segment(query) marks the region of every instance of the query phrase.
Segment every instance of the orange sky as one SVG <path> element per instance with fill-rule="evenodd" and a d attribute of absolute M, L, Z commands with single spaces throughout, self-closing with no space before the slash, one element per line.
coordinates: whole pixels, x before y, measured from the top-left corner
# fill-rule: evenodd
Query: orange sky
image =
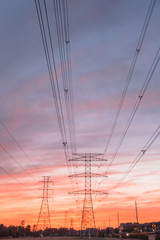
<path fill-rule="evenodd" d="M 160 191 L 158 187 L 151 191 L 147 191 L 151 188 L 146 181 L 147 186 L 143 186 L 145 179 L 138 177 L 135 181 L 135 176 L 138 176 L 136 171 L 131 175 L 134 175 L 134 182 L 130 176 L 130 181 L 122 183 L 119 188 L 111 190 L 111 186 L 115 182 L 111 183 L 108 178 L 101 185 L 101 190 L 106 190 L 107 185 L 110 186 L 107 197 L 101 197 L 93 196 L 94 207 L 95 211 L 96 226 L 101 228 L 105 226 L 108 227 L 110 222 L 110 226 L 117 227 L 117 211 L 119 214 L 120 222 L 136 222 L 135 209 L 135 200 L 137 201 L 139 218 L 139 222 L 159 221 L 160 208 L 159 207 L 159 201 Z M 25 224 L 36 225 L 41 203 L 41 198 L 40 198 L 42 191 L 37 189 L 42 188 L 42 182 L 33 182 L 23 175 L 19 174 L 14 174 L 31 190 L 29 190 L 19 183 L 15 183 L 14 180 L 8 178 L 8 177 L 1 175 L 1 194 L 0 205 L 4 207 L 1 210 L 1 222 L 6 225 L 20 225 L 21 220 L 25 219 Z M 73 227 L 78 228 L 80 227 L 82 206 L 82 196 L 77 203 L 72 195 L 68 194 L 71 190 L 71 184 L 67 175 L 68 170 L 65 165 L 63 166 L 51 167 L 43 169 L 43 175 L 48 176 L 52 176 L 51 178 L 54 182 L 54 188 L 52 183 L 49 183 L 54 192 L 50 191 L 50 197 L 49 201 L 51 218 L 52 227 L 71 226 L 71 217 L 73 222 Z M 31 170 L 34 178 L 39 177 L 39 172 Z M 83 180 L 79 188 L 83 187 Z M 146 173 L 146 180 L 149 177 Z M 154 186 L 159 185 L 153 182 Z M 139 190 L 136 193 L 137 185 Z M 92 184 L 95 186 L 96 182 Z M 152 185 L 151 181 L 149 185 Z"/>

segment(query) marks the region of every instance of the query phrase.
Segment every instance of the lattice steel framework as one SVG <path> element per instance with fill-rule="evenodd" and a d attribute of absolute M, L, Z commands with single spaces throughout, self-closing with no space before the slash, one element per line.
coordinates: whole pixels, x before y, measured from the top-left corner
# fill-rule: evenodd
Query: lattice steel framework
<path fill-rule="evenodd" d="M 47 228 L 51 228 L 50 214 L 49 207 L 49 200 L 48 202 L 49 196 L 49 190 L 52 190 L 50 189 L 49 188 L 49 183 L 52 182 L 52 183 L 54 182 L 50 181 L 50 176 L 44 176 L 43 179 L 43 186 L 42 190 L 43 190 L 42 200 L 40 209 L 37 223 L 37 229 L 40 229 L 45 230 Z"/>
<path fill-rule="evenodd" d="M 108 177 L 104 174 L 100 174 L 92 173 L 92 162 L 108 161 L 97 157 L 103 154 L 93 153 L 76 153 L 75 155 L 79 156 L 78 157 L 78 158 L 71 159 L 68 161 L 83 161 L 85 164 L 85 172 L 83 173 L 78 174 L 70 175 L 70 177 L 84 177 L 85 179 L 85 190 L 75 191 L 74 194 L 83 194 L 84 196 L 83 207 L 81 225 L 81 230 L 85 230 L 89 228 L 94 228 L 96 227 L 95 220 L 93 204 L 92 199 L 92 195 L 95 194 L 108 194 L 106 193 L 101 191 L 97 191 L 92 189 L 92 177 L 99 177 L 103 176 L 104 177 Z"/>

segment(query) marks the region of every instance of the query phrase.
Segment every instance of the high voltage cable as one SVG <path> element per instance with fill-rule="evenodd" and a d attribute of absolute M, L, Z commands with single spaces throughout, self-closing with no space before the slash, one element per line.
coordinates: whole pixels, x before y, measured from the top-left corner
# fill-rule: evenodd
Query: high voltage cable
<path fill-rule="evenodd" d="M 59 8 L 60 20 L 62 32 L 62 44 L 63 48 L 62 49 L 64 53 L 63 56 L 64 59 L 63 60 L 65 64 L 64 65 L 65 69 L 64 69 L 66 73 L 65 75 L 66 75 L 65 79 L 62 79 L 67 82 L 67 88 L 64 88 L 65 100 L 66 104 L 66 108 L 68 117 L 68 121 L 69 133 L 71 145 L 72 151 L 73 153 L 73 139 L 72 124 L 70 108 L 70 96 L 69 91 L 70 93 L 70 88 L 68 79 L 69 75 L 69 67 L 68 62 L 67 49 L 65 46 L 66 46 L 71 43 L 69 43 L 69 40 L 67 44 L 66 45 L 67 40 L 65 40 L 65 35 L 63 31 L 63 25 L 65 25 L 65 18 L 63 24 L 62 11 L 60 1 L 59 2 Z M 64 14 L 63 15 L 64 17 Z"/>
<path fill-rule="evenodd" d="M 66 45 L 67 40 L 65 40 L 65 34 L 67 34 L 66 39 L 69 39 L 69 33 L 66 33 L 69 31 L 68 27 L 64 27 L 66 26 L 65 21 L 69 22 L 65 19 L 67 17 L 64 17 L 64 21 L 63 23 L 62 15 L 62 10 L 60 5 L 57 5 L 59 3 L 60 4 L 60 0 L 57 4 L 57 1 L 56 3 L 53 1 L 55 13 L 56 27 L 57 31 L 58 43 L 60 55 L 61 64 L 63 84 L 64 90 L 64 94 L 66 106 L 67 116 L 68 120 L 69 130 L 70 139 L 72 150 L 73 148 L 73 141 L 74 143 L 72 136 L 73 132 L 72 127 L 74 124 L 72 124 L 73 120 L 72 121 L 69 119 L 73 119 L 73 114 L 70 107 L 68 106 L 67 102 L 69 102 L 66 100 L 70 100 L 69 103 L 69 105 L 72 105 L 72 98 L 69 99 L 70 94 L 67 94 L 72 92 L 72 86 L 70 82 L 71 80 L 67 75 L 67 73 L 71 75 L 69 66 L 68 55 L 66 58 L 67 53 L 66 48 L 67 50 L 68 42 Z M 47 22 L 48 30 L 50 34 L 50 27 L 48 15 L 47 8 L 45 1 L 44 2 L 45 10 Z M 50 36 L 50 43 L 52 43 L 51 33 Z M 66 10 L 64 13 L 63 11 L 63 15 L 66 15 Z M 52 56 L 53 54 L 53 46 L 52 48 Z M 64 29 L 62 28 L 65 28 L 65 32 L 64 34 Z"/>
<path fill-rule="evenodd" d="M 36 169 L 38 169 L 36 165 L 35 166 L 32 160 L 27 154 L 21 146 L 17 141 L 13 135 L 2 121 L 0 119 L 0 122 L 3 127 L 12 139 L 15 143 L 21 150 L 26 157 L 32 164 Z"/>
<path fill-rule="evenodd" d="M 67 1 L 66 0 L 62 1 L 62 5 L 60 1 L 53 0 L 55 17 L 57 34 L 59 51 L 60 55 L 60 59 L 62 76 L 64 92 L 64 94 L 66 109 L 68 125 L 70 141 L 71 145 L 72 152 L 76 152 L 75 129 L 74 119 L 73 100 L 72 77 L 71 65 L 70 46 L 69 28 L 68 17 Z"/>
<path fill-rule="evenodd" d="M 35 179 L 34 179 L 30 173 L 16 160 L 9 152 L 1 143 L 0 146 L 5 152 L 6 152 L 9 157 L 13 159 L 22 170 L 30 177 L 35 181 L 37 180 Z"/>
<path fill-rule="evenodd" d="M 53 47 L 52 41 L 50 28 L 48 16 L 46 4 L 45 0 L 44 0 L 44 4 L 46 17 L 47 21 L 47 25 L 49 36 L 49 37 L 51 48 L 52 57 L 54 65 L 55 76 L 57 89 L 58 91 L 58 96 L 60 103 L 61 113 L 62 115 L 61 114 L 60 120 L 62 116 L 62 120 L 63 118 L 62 107 L 60 94 L 58 80 L 57 72 L 56 67 L 55 60 L 54 56 Z M 66 144 L 67 140 L 66 138 L 66 134 L 65 132 L 64 134 L 65 138 L 61 140 L 63 140 L 63 144 L 65 142 Z M 63 128 L 62 126 L 62 129 L 64 129 L 64 133 L 65 131 L 65 127 Z M 64 126 L 64 121 L 63 119 L 62 122 Z M 56 90 L 56 88 L 54 89 Z M 56 93 L 56 91 L 54 92 Z"/>
<path fill-rule="evenodd" d="M 114 121 L 109 134 L 109 138 L 108 138 L 104 152 L 104 155 L 107 151 L 114 132 L 119 116 L 124 100 L 125 97 L 131 80 L 136 63 L 139 55 L 139 53 L 141 49 L 142 45 L 147 29 L 147 28 L 149 24 L 152 13 L 156 2 L 156 0 L 151 0 L 147 14 L 144 22 L 140 36 L 138 42 L 134 55 L 130 68 L 128 74 L 127 78 L 123 91 L 118 107 Z"/>
<path fill-rule="evenodd" d="M 112 166 L 113 162 L 115 159 L 123 141 L 131 124 L 133 119 L 144 96 L 145 92 L 146 91 L 148 86 L 150 82 L 154 72 L 160 59 L 160 48 L 159 48 L 153 61 L 149 71 L 145 80 L 139 93 L 136 101 L 132 111 L 130 115 L 126 125 L 119 141 L 114 153 L 111 161 L 109 165 L 106 173 L 108 173 L 111 166 Z M 101 182 L 100 183 L 101 185 Z"/>
<path fill-rule="evenodd" d="M 64 119 L 62 111 L 61 99 L 57 97 L 56 85 L 54 80 L 52 68 L 51 63 L 48 46 L 46 34 L 44 24 L 41 7 L 40 4 L 39 0 L 35 0 L 36 9 L 39 23 L 42 40 L 45 53 L 46 60 L 47 64 L 48 71 L 51 85 L 52 92 L 55 105 L 58 122 L 59 127 L 63 146 L 64 146 L 65 156 L 68 157 L 68 153 L 67 140 L 65 128 L 64 121 Z M 58 82 L 57 83 L 58 85 Z M 58 91 L 59 93 L 59 90 Z"/>
<path fill-rule="evenodd" d="M 139 93 L 136 101 L 132 111 L 130 115 L 126 125 L 122 134 L 119 142 L 114 153 L 110 164 L 107 171 L 109 170 L 117 154 L 124 139 L 130 126 L 135 115 L 142 100 L 149 84 L 153 75 L 154 72 L 160 59 L 160 48 L 159 48 L 154 59 L 149 71 L 145 80 Z"/>
<path fill-rule="evenodd" d="M 62 107 L 61 98 L 59 88 L 58 79 L 56 67 L 54 55 L 53 48 L 51 33 L 50 28 L 49 20 L 48 15 L 47 8 L 45 0 L 44 1 L 44 5 L 46 18 L 47 22 L 47 26 L 49 37 L 50 44 L 51 48 L 52 57 L 54 66 L 55 76 L 56 83 L 55 90 L 55 95 L 56 93 L 56 88 L 58 92 L 57 96 L 58 95 L 59 104 L 61 116 L 60 117 L 60 121 L 62 118 L 62 130 L 63 128 L 65 139 L 64 137 L 63 142 L 68 148 L 67 141 L 66 132 L 65 127 L 63 114 Z M 52 77 L 53 85 L 54 83 L 53 79 Z M 44 32 L 45 34 L 45 30 L 43 27 Z M 47 41 L 46 44 L 48 45 Z M 43 22 L 43 17 L 42 20 Z M 67 157 L 68 159 L 68 156 Z"/>
<path fill-rule="evenodd" d="M 69 172 L 70 172 L 69 164 L 68 163 L 69 155 L 69 151 L 67 137 L 66 132 L 62 107 L 58 81 L 57 79 L 55 80 L 53 76 L 52 66 L 50 57 L 49 50 L 44 22 L 41 6 L 39 0 L 35 0 L 35 3 L 38 20 L 40 28 L 41 35 L 44 49 L 46 60 L 49 76 L 51 84 L 52 92 L 55 105 L 58 122 L 60 133 L 64 150 L 65 157 L 67 165 Z M 53 49 L 51 36 L 49 23 L 48 14 L 45 8 L 45 12 L 46 16 L 47 26 L 51 50 L 53 61 L 54 64 L 54 55 Z M 57 77 L 56 72 L 56 66 L 54 65 L 55 77 Z M 46 8 L 45 0 L 44 1 L 44 8 L 45 6 Z M 58 90 L 58 95 L 57 93 Z M 55 82 L 56 80 L 56 84 Z"/>
<path fill-rule="evenodd" d="M 68 94 L 70 99 L 69 100 L 70 111 L 71 119 L 71 124 L 72 128 L 71 129 L 73 137 L 73 145 L 75 153 L 76 151 L 76 143 L 75 128 L 74 115 L 73 98 L 73 94 L 72 77 L 72 69 L 71 58 L 70 41 L 69 23 L 68 14 L 68 9 L 67 0 L 63 1 L 62 2 L 63 7 L 64 25 L 65 34 L 66 48 L 67 61 L 68 67 L 68 76 L 69 94 Z"/>
<path fill-rule="evenodd" d="M 28 187 L 22 182 L 17 178 L 15 177 L 2 167 L 0 165 L 0 169 L 4 172 L 9 176 L 14 179 L 14 180 L 22 185 L 26 188 L 31 192 L 37 195 L 32 189 Z"/>
<path fill-rule="evenodd" d="M 145 154 L 151 146 L 159 136 L 160 134 L 160 125 L 159 125 L 150 138 L 139 153 L 136 157 L 132 162 L 128 168 L 125 172 L 123 176 L 121 178 L 118 183 L 114 188 L 113 186 L 113 189 L 119 187 L 119 186 L 124 180 L 132 170 L 135 166 Z"/>
<path fill-rule="evenodd" d="M 68 168 L 69 171 L 69 164 L 68 166 L 69 152 L 67 142 L 67 140 L 65 128 L 63 114 L 61 114 L 62 112 L 62 108 L 59 111 L 59 107 L 63 107 L 62 106 L 62 105 L 59 106 L 57 96 L 56 89 L 56 85 L 57 84 L 58 87 L 58 82 L 56 79 L 56 83 L 54 81 L 51 63 L 48 46 L 46 34 L 44 24 L 41 7 L 39 0 L 35 0 L 36 9 L 39 23 L 42 40 L 45 53 L 46 60 L 48 69 L 49 76 L 51 84 L 52 92 L 55 105 L 58 123 L 62 141 L 63 146 L 64 150 L 65 157 Z M 47 21 L 47 27 L 48 27 L 50 43 L 51 43 L 51 41 L 49 24 Z M 54 64 L 55 76 L 57 76 L 56 71 L 55 65 Z M 54 53 L 52 52 L 53 48 L 51 44 L 51 46 L 51 52 Z M 46 17 L 46 18 L 48 22 L 48 14 Z M 53 58 L 53 62 L 54 60 L 54 56 L 53 54 L 52 56 Z M 46 14 L 48 13 L 46 12 L 45 12 Z M 45 5 L 45 0 L 44 3 Z M 61 103 L 61 99 L 60 102 Z"/>
<path fill-rule="evenodd" d="M 65 64 L 66 64 L 64 60 L 64 53 L 63 49 L 64 45 L 61 43 L 63 42 L 62 38 L 61 29 L 59 25 L 60 25 L 60 19 L 59 19 L 60 17 L 58 13 L 57 14 L 57 9 L 55 4 L 58 4 L 54 2 L 56 1 L 53 1 L 55 13 L 56 27 L 57 32 L 58 44 L 60 55 L 61 66 L 62 76 L 64 89 L 65 89 L 67 93 L 68 86 L 66 86 L 66 77 Z M 68 111 L 67 113 L 67 119 L 68 117 Z M 65 105 L 66 103 L 66 99 L 65 100 Z M 71 148 L 72 150 L 72 146 L 71 144 Z M 66 98 L 66 94 L 65 97 Z"/>
<path fill-rule="evenodd" d="M 156 1 L 157 0 L 151 0 L 146 16 L 142 29 L 140 35 L 137 45 L 132 62 L 127 76 L 126 83 L 124 87 L 120 101 L 118 107 L 114 120 L 114 121 L 111 128 L 104 152 L 104 156 L 106 153 L 110 143 L 116 126 L 119 116 L 124 100 L 125 97 L 128 89 L 129 84 L 131 80 L 134 69 L 139 55 L 139 53 L 141 49 L 146 32 L 150 21 L 151 17 Z M 109 169 L 112 164 L 113 160 L 112 160 L 107 171 L 107 173 Z M 99 165 L 102 166 L 102 164 Z"/>
<path fill-rule="evenodd" d="M 74 110 L 74 104 L 73 106 L 74 100 L 73 90 L 72 81 L 72 71 L 71 69 L 69 81 L 71 87 L 70 88 L 70 93 L 72 101 L 71 102 L 71 106 L 72 118 L 73 134 L 74 141 L 75 145 L 75 152 L 77 151 L 76 142 L 75 126 Z M 68 15 L 68 11 L 67 0 L 66 2 L 66 7 L 67 17 L 68 33 L 68 39 L 70 43 L 69 28 L 69 24 Z M 70 45 L 69 43 L 67 50 L 68 48 L 69 54 L 69 68 L 72 69 L 71 54 Z"/>
<path fill-rule="evenodd" d="M 72 153 L 77 151 L 76 150 L 75 129 L 74 118 L 73 99 L 72 78 L 71 64 L 70 47 L 69 26 L 68 15 L 67 2 L 66 0 L 62 1 L 53 0 L 53 2 L 55 17 L 57 35 L 58 45 L 60 57 L 61 70 L 62 74 L 63 85 L 65 104 L 66 109 L 68 126 L 70 142 L 71 149 Z M 75 182 L 75 184 L 78 184 L 77 179 L 73 179 Z M 74 173 L 76 173 L 75 167 L 74 169 Z"/>
<path fill-rule="evenodd" d="M 62 1 L 53 0 L 54 9 L 56 26 L 58 42 L 59 51 L 60 55 L 61 70 L 62 74 L 63 85 L 65 104 L 66 109 L 68 126 L 70 142 L 71 149 L 72 153 L 76 152 L 75 128 L 74 118 L 73 97 L 72 76 L 71 62 L 70 45 L 69 26 L 67 1 L 66 0 Z M 77 188 L 79 182 L 76 178 L 72 179 L 75 181 L 76 186 Z M 74 167 L 73 170 L 75 174 L 76 172 L 75 168 Z"/>

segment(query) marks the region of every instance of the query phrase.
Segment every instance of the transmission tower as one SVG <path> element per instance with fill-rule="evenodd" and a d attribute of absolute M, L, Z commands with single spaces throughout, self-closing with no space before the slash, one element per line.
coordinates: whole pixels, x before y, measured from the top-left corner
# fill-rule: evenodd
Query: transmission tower
<path fill-rule="evenodd" d="M 49 188 L 49 184 L 50 182 L 54 183 L 51 181 L 50 180 L 50 176 L 44 176 L 42 181 L 40 182 L 43 182 L 43 189 L 42 187 L 43 192 L 41 205 L 39 214 L 37 224 L 37 229 L 40 229 L 45 230 L 47 228 L 51 228 L 50 214 L 49 207 L 49 200 L 48 202 L 49 196 L 49 190 L 52 190 L 50 189 Z"/>
<path fill-rule="evenodd" d="M 74 194 L 82 194 L 84 197 L 83 203 L 83 207 L 81 223 L 81 230 L 84 230 L 97 227 L 96 226 L 95 223 L 95 219 L 93 206 L 92 197 L 93 194 L 107 194 L 106 192 L 98 191 L 92 189 L 92 178 L 95 177 L 106 177 L 106 175 L 104 174 L 100 174 L 92 173 L 92 162 L 108 161 L 97 157 L 103 154 L 83 153 L 75 153 L 77 154 L 73 154 L 79 156 L 76 158 L 71 159 L 68 161 L 80 161 L 85 163 L 85 172 L 72 175 L 69 176 L 72 177 L 84 177 L 85 179 L 85 189 L 79 191 L 75 191 Z"/>

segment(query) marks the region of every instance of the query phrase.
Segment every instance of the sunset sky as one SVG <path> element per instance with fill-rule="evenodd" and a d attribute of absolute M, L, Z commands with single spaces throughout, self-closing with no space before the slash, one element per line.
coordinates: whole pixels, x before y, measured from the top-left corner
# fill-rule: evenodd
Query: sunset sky
<path fill-rule="evenodd" d="M 68 175 L 76 171 L 80 173 L 84 171 L 83 165 L 76 168 L 68 169 L 56 114 L 38 20 L 34 0 L 0 0 L 0 6 L 0 158 L 0 224 L 11 225 L 19 225 L 21 220 L 25 220 L 25 224 L 36 224 L 41 203 L 42 189 L 42 176 L 49 176 L 54 183 L 49 186 L 54 189 L 50 193 L 50 207 L 52 227 L 70 226 L 71 218 L 73 219 L 73 227 L 80 228 L 82 205 L 82 197 L 76 202 L 74 196 L 67 193 L 84 188 L 84 179 L 78 179 L 77 190 Z M 151 0 L 68 0 L 68 10 L 70 34 L 70 43 L 72 70 L 75 130 L 77 153 L 104 153 L 133 58 Z M 106 227 L 110 225 L 117 228 L 117 212 L 119 212 L 120 222 L 136 222 L 134 202 L 137 201 L 139 217 L 139 222 L 160 221 L 160 166 L 159 162 L 160 152 L 160 136 L 155 140 L 144 155 L 120 185 L 116 186 L 130 165 L 142 150 L 160 124 L 160 63 L 158 63 L 136 113 L 114 160 L 113 157 L 128 120 L 160 46 L 160 0 L 157 0 L 154 8 L 122 107 L 114 132 L 105 156 L 108 161 L 101 169 L 101 173 L 107 172 L 108 178 L 94 180 L 94 188 L 108 192 L 108 197 L 93 196 L 96 222 L 96 227 Z M 64 108 L 64 98 L 61 73 L 53 4 L 52 0 L 47 0 L 48 15 L 51 23 L 54 52 L 62 102 Z M 95 165 L 92 172 L 98 172 Z M 65 118 L 66 128 L 68 132 L 67 122 Z"/>

